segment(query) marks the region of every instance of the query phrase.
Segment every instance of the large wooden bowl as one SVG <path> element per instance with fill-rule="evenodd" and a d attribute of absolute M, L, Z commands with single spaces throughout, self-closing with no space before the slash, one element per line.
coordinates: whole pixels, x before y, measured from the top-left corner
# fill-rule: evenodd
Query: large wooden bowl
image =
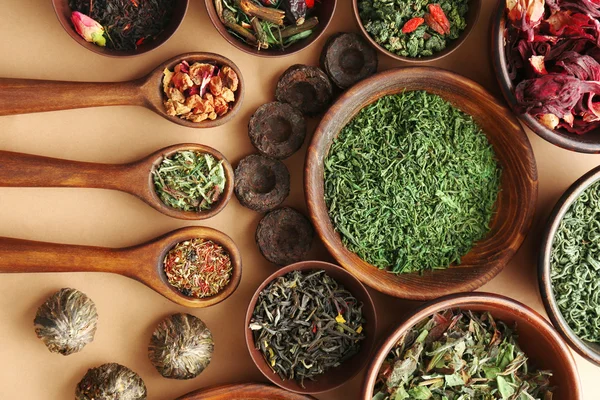
<path fill-rule="evenodd" d="M 231 34 L 221 21 L 218 15 L 215 7 L 214 0 L 205 0 L 205 4 L 210 20 L 221 36 L 234 47 L 246 53 L 263 57 L 279 57 L 288 56 L 296 53 L 306 48 L 318 40 L 328 27 L 333 17 L 336 8 L 337 0 L 320 0 L 315 2 L 316 11 L 314 15 L 318 16 L 319 23 L 315 28 L 311 36 L 295 43 L 283 50 L 275 49 L 259 49 L 247 44 Z"/>
<path fill-rule="evenodd" d="M 481 9 L 482 4 L 482 0 L 470 0 L 469 10 L 466 16 L 467 25 L 465 29 L 458 38 L 449 43 L 449 45 L 442 51 L 427 57 L 407 57 L 396 54 L 388 50 L 375 41 L 365 29 L 361 19 L 358 7 L 358 0 L 352 0 L 354 15 L 361 32 L 371 45 L 382 53 L 392 58 L 406 63 L 419 64 L 429 63 L 440 59 L 454 52 L 466 39 L 470 34 L 473 28 L 477 23 Z"/>
<path fill-rule="evenodd" d="M 500 0 L 493 15 L 492 28 L 492 43 L 491 48 L 493 65 L 496 77 L 504 97 L 512 109 L 527 126 L 535 133 L 547 141 L 562 148 L 573 151 L 584 153 L 600 153 L 600 129 L 596 129 L 584 134 L 571 133 L 563 129 L 552 130 L 542 124 L 534 117 L 526 113 L 524 114 L 517 109 L 517 102 L 514 93 L 514 86 L 508 74 L 507 63 L 504 49 L 505 39 L 505 0 Z"/>
<path fill-rule="evenodd" d="M 558 306 L 554 293 L 552 283 L 550 276 L 551 266 L 551 255 L 554 237 L 566 212 L 568 211 L 575 200 L 592 185 L 600 180 L 600 166 L 591 170 L 570 186 L 556 204 L 548 220 L 546 229 L 543 236 L 541 249 L 538 262 L 538 273 L 540 290 L 546 311 L 555 327 L 567 343 L 583 357 L 599 366 L 600 366 L 600 343 L 592 343 L 581 339 L 572 331 L 564 318 Z"/>
<path fill-rule="evenodd" d="M 471 291 L 483 285 L 499 273 L 520 247 L 532 222 L 537 196 L 537 170 L 531 146 L 521 126 L 513 115 L 482 87 L 473 81 L 451 72 L 439 69 L 423 67 L 390 70 L 376 75 L 359 83 L 343 94 L 324 116 L 314 135 L 307 153 L 305 168 L 305 190 L 310 216 L 319 235 L 328 249 L 340 264 L 364 283 L 386 294 L 406 299 L 427 300 L 453 293 Z M 343 128 L 361 109 L 383 96 L 400 93 L 404 91 L 424 90 L 440 96 L 473 117 L 486 134 L 495 152 L 502 170 L 501 189 L 496 206 L 496 211 L 488 236 L 479 242 L 463 257 L 460 265 L 454 265 L 447 269 L 412 274 L 396 275 L 368 264 L 344 246 L 329 217 L 324 198 L 324 162 L 332 142 Z"/>
<path fill-rule="evenodd" d="M 332 390 L 344 384 L 358 374 L 370 359 L 375 342 L 375 335 L 377 328 L 377 317 L 374 304 L 366 288 L 353 276 L 337 265 L 319 261 L 302 261 L 280 269 L 267 278 L 259 287 L 252 298 L 247 311 L 245 321 L 245 333 L 246 343 L 252 360 L 263 375 L 276 385 L 291 392 L 303 394 L 315 394 Z M 253 334 L 249 327 L 250 322 L 260 294 L 264 288 L 277 278 L 293 271 L 312 271 L 314 270 L 322 270 L 346 288 L 357 300 L 363 304 L 362 312 L 366 321 L 364 327 L 365 338 L 361 343 L 360 351 L 337 367 L 331 369 L 322 375 L 315 377 L 315 381 L 305 380 L 304 388 L 293 380 L 281 380 L 278 374 L 273 372 L 260 351 L 256 349 Z"/>
<path fill-rule="evenodd" d="M 548 322 L 536 312 L 523 304 L 503 296 L 483 293 L 456 295 L 448 296 L 423 306 L 415 312 L 394 331 L 384 342 L 369 365 L 360 400 L 371 400 L 377 376 L 382 363 L 401 337 L 416 324 L 436 313 L 455 308 L 480 312 L 488 311 L 497 320 L 501 320 L 509 326 L 516 324 L 516 332 L 518 336 L 518 343 L 521 348 L 528 356 L 530 365 L 536 369 L 549 370 L 553 372 L 551 383 L 556 387 L 553 398 L 559 400 L 583 400 L 583 394 L 577 368 L 573 357 L 560 337 Z"/>

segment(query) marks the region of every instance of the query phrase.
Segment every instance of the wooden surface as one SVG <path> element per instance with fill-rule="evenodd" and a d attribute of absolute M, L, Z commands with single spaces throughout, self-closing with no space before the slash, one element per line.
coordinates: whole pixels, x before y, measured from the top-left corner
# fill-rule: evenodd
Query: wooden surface
<path fill-rule="evenodd" d="M 241 107 L 245 92 L 245 88 L 243 76 L 237 65 L 227 58 L 217 54 L 202 52 L 180 54 L 162 63 L 147 75 L 141 78 L 122 82 L 77 82 L 31 79 L 0 78 L 0 116 L 73 109 L 122 105 L 130 105 L 143 106 L 172 122 L 176 124 L 192 128 L 212 128 L 225 124 L 234 118 Z M 198 123 L 167 114 L 163 102 L 164 95 L 162 82 L 165 68 L 173 70 L 175 66 L 185 60 L 191 64 L 195 62 L 209 62 L 219 66 L 228 65 L 237 73 L 239 80 L 238 88 L 235 94 L 235 100 L 228 113 L 213 120 L 205 120 Z"/>
<path fill-rule="evenodd" d="M 288 392 L 274 386 L 262 384 L 250 384 L 240 384 L 224 385 L 204 390 L 196 391 L 183 396 L 175 400 L 309 400 L 313 397 Z"/>
<path fill-rule="evenodd" d="M 323 117 L 309 145 L 305 168 L 305 189 L 309 212 L 316 230 L 328 249 L 340 264 L 369 286 L 392 296 L 413 300 L 427 300 L 448 294 L 475 290 L 497 275 L 511 259 L 521 245 L 531 225 L 537 198 L 537 171 L 531 145 L 516 118 L 492 96 L 475 82 L 450 72 L 438 69 L 422 67 L 412 67 L 386 71 L 365 80 L 344 93 Z M 460 264 L 444 270 L 427 271 L 422 273 L 396 275 L 374 267 L 350 251 L 344 246 L 329 217 L 324 198 L 324 161 L 334 139 L 344 126 L 362 109 L 382 96 L 401 93 L 405 90 L 425 90 L 438 95 L 472 116 L 485 133 L 494 149 L 499 164 L 502 170 L 501 187 L 496 204 L 496 212 L 490 225 L 490 231 L 484 240 L 479 241 L 461 260 Z"/>
<path fill-rule="evenodd" d="M 194 309 L 179 306 L 136 281 L 114 274 L 88 273 L 0 274 L 0 357 L 0 399 L 55 400 L 73 399 L 74 388 L 88 369 L 109 362 L 119 362 L 140 374 L 148 386 L 149 400 L 169 400 L 203 387 L 240 382 L 268 382 L 250 359 L 244 339 L 244 316 L 255 289 L 278 268 L 263 259 L 254 242 L 255 228 L 262 215 L 241 207 L 235 198 L 213 219 L 191 223 L 170 218 L 141 203 L 137 198 L 117 191 L 90 189 L 0 188 L 0 236 L 118 248 L 142 243 L 177 228 L 190 225 L 210 226 L 229 234 L 242 251 L 244 270 L 239 288 L 225 301 L 210 308 Z M 107 107 L 0 117 L 0 149 L 86 162 L 128 163 L 174 143 L 202 143 L 220 150 L 235 166 L 240 159 L 254 151 L 247 134 L 247 122 L 258 106 L 273 100 L 277 77 L 295 62 L 318 65 L 320 50 L 329 35 L 340 31 L 359 31 L 353 19 L 351 1 L 339 1 L 335 16 L 326 34 L 309 48 L 288 58 L 263 59 L 243 53 L 232 47 L 214 30 L 201 1 L 191 1 L 189 11 L 179 31 L 163 46 L 138 58 L 118 59 L 99 56 L 78 45 L 62 30 L 49 0 L 4 1 L 0 19 L 0 76 L 10 78 L 110 82 L 137 79 L 168 58 L 191 51 L 219 52 L 234 61 L 244 73 L 247 95 L 237 116 L 230 123 L 213 129 L 196 130 L 176 125 L 141 107 Z M 552 206 L 569 185 L 600 162 L 600 156 L 572 153 L 556 147 L 527 131 L 538 164 L 539 194 L 533 226 L 523 246 L 499 275 L 480 289 L 516 298 L 541 313 L 544 309 L 538 291 L 536 267 L 542 231 Z M 147 359 L 147 346 L 157 322 L 176 312 L 188 312 L 204 320 L 214 335 L 215 349 L 210 366 L 197 378 L 186 381 L 164 379 Z M 82 351 L 66 357 L 49 352 L 32 329 L 36 310 L 49 295 L 63 287 L 74 287 L 86 293 L 96 304 L 100 316 L 95 340 Z M 503 99 L 491 68 L 489 25 L 494 1 L 485 0 L 478 25 L 462 46 L 446 58 L 432 65 L 459 72 L 481 84 L 499 99 Z M 378 340 L 382 339 L 421 303 L 393 298 L 369 289 L 378 313 Z M 291 174 L 291 194 L 284 204 L 304 211 L 303 171 L 307 140 L 302 150 L 285 160 Z M 576 355 L 586 400 L 598 400 L 600 369 Z M 313 396 L 320 400 L 354 400 L 359 395 L 365 370 L 339 389 Z M 315 240 L 311 258 L 332 261 L 321 242 Z M 380 70 L 405 65 L 380 54 Z M 309 121 L 309 138 L 317 121 Z"/>
<path fill-rule="evenodd" d="M 482 312 L 487 311 L 497 320 L 502 320 L 510 326 L 516 325 L 519 344 L 527 356 L 531 367 L 542 370 L 552 370 L 551 385 L 556 387 L 553 393 L 553 398 L 563 400 L 582 400 L 583 396 L 575 362 L 567 346 L 548 322 L 530 308 L 503 296 L 482 293 L 452 295 L 438 300 L 420 309 L 404 322 L 389 336 L 378 350 L 369 366 L 361 400 L 372 400 L 374 386 L 382 363 L 401 338 L 417 323 L 435 313 L 441 313 L 447 310 L 458 308 L 464 311 Z"/>
<path fill-rule="evenodd" d="M 232 197 L 234 182 L 234 173 L 231 165 L 221 153 L 210 147 L 197 144 L 187 143 L 163 148 L 140 160 L 125 164 L 111 164 L 89 163 L 46 157 L 22 153 L 0 151 L 0 187 L 59 187 L 113 189 L 129 193 L 139 198 L 163 214 L 176 218 L 187 220 L 202 220 L 212 217 L 220 212 L 227 204 Z M 217 160 L 222 160 L 226 180 L 224 189 L 218 201 L 208 210 L 197 212 L 178 210 L 165 205 L 156 193 L 152 172 L 160 165 L 164 158 L 185 150 L 199 151 L 210 154 Z"/>
<path fill-rule="evenodd" d="M 241 278 L 242 264 L 238 248 L 228 236 L 219 231 L 205 227 L 189 227 L 176 230 L 148 242 L 130 247 L 113 249 L 104 247 L 72 245 L 0 237 L 0 273 L 40 273 L 63 272 L 94 272 L 119 274 L 137 280 L 177 304 L 188 307 L 200 308 L 214 305 L 226 299 L 237 289 Z M 177 243 L 194 238 L 211 240 L 223 246 L 231 258 L 232 272 L 230 281 L 225 288 L 216 295 L 208 298 L 198 299 L 186 296 L 169 284 L 163 269 L 163 261 L 166 254 Z"/>

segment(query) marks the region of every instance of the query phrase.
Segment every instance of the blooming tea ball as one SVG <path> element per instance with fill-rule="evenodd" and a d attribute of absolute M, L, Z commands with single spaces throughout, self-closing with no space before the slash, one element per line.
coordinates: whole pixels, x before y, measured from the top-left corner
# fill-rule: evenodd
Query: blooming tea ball
<path fill-rule="evenodd" d="M 77 386 L 75 394 L 77 400 L 144 400 L 147 396 L 147 390 L 143 381 L 139 375 L 130 369 L 117 363 L 108 363 L 95 368 L 89 369 Z"/>
<path fill-rule="evenodd" d="M 202 320 L 192 315 L 180 313 L 168 317 L 159 323 L 151 338 L 148 350 L 150 360 L 160 374 L 167 378 L 178 379 L 191 379 L 199 375 L 210 363 L 214 348 L 214 344 L 211 332 Z"/>
<path fill-rule="evenodd" d="M 83 293 L 75 289 L 64 288 L 50 296 L 39 308 L 34 320 L 35 332 L 51 352 L 67 355 L 80 351 L 89 343 L 93 341 L 97 326 L 98 317 L 96 307 L 93 301 Z"/>

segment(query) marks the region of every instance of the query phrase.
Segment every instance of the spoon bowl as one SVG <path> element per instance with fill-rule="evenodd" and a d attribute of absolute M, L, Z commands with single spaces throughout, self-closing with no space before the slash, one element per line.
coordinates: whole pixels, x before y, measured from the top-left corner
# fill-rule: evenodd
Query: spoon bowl
<path fill-rule="evenodd" d="M 231 238 L 218 230 L 206 227 L 189 227 L 176 230 L 142 244 L 130 247 L 114 249 L 110 248 L 49 243 L 7 238 L 0 238 L 0 273 L 65 272 L 102 272 L 115 273 L 137 280 L 175 303 L 187 307 L 202 308 L 216 304 L 224 300 L 234 292 L 240 283 L 242 270 L 241 256 L 238 248 Z M 186 296 L 169 284 L 163 268 L 163 260 L 168 251 L 178 243 L 194 238 L 211 240 L 222 246 L 230 256 L 233 270 L 230 281 L 217 295 L 201 299 Z"/>
<path fill-rule="evenodd" d="M 77 82 L 0 78 L 0 116 L 103 106 L 114 106 L 133 105 L 145 107 L 166 119 L 176 124 L 193 128 L 210 128 L 222 125 L 234 118 L 241 107 L 244 98 L 245 88 L 241 71 L 230 59 L 214 53 L 193 52 L 179 55 L 164 62 L 144 77 L 135 80 L 123 82 Z M 184 60 L 191 63 L 198 62 L 210 63 L 219 66 L 230 66 L 238 76 L 239 82 L 234 101 L 228 113 L 214 120 L 206 120 L 198 123 L 189 121 L 177 116 L 171 116 L 167 114 L 163 102 L 164 95 L 162 87 L 163 72 L 165 68 L 173 69 L 176 65 Z"/>
<path fill-rule="evenodd" d="M 160 212 L 171 217 L 186 220 L 201 220 L 213 217 L 227 205 L 232 196 L 234 184 L 234 174 L 232 166 L 222 154 L 213 148 L 199 144 L 187 143 L 166 147 L 140 160 L 127 164 L 102 164 L 79 162 L 4 151 L 0 151 L 0 187 L 61 187 L 96 188 L 117 190 L 129 193 L 139 198 Z M 224 189 L 218 201 L 208 210 L 198 212 L 177 210 L 164 204 L 156 192 L 153 180 L 153 172 L 165 158 L 177 152 L 186 150 L 191 150 L 211 154 L 216 160 L 222 161 L 226 180 Z"/>

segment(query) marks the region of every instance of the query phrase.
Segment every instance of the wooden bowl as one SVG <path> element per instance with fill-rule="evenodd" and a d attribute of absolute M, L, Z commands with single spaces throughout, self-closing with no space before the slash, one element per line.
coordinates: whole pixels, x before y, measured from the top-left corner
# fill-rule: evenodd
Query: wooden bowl
<path fill-rule="evenodd" d="M 246 53 L 263 57 L 281 57 L 290 55 L 298 52 L 306 48 L 318 40 L 328 27 L 331 21 L 335 11 L 337 0 L 320 0 L 320 2 L 315 2 L 316 12 L 319 22 L 312 35 L 308 38 L 295 43 L 284 50 L 272 49 L 263 49 L 259 50 L 245 43 L 230 33 L 220 20 L 215 8 L 214 0 L 205 0 L 206 8 L 210 19 L 212 23 L 223 38 L 236 48 Z"/>
<path fill-rule="evenodd" d="M 302 394 L 315 394 L 332 390 L 344 384 L 358 374 L 366 364 L 371 355 L 375 341 L 375 335 L 377 327 L 377 318 L 374 304 L 367 290 L 357 279 L 340 267 L 329 263 L 318 261 L 303 261 L 280 269 L 267 278 L 259 287 L 252 298 L 247 311 L 245 321 L 245 334 L 246 342 L 251 358 L 263 375 L 276 385 L 289 391 Z M 281 380 L 279 376 L 271 370 L 260 351 L 256 349 L 252 332 L 248 327 L 260 293 L 269 284 L 277 278 L 293 271 L 308 271 L 310 270 L 324 270 L 331 277 L 348 289 L 363 305 L 363 314 L 366 320 L 364 327 L 366 337 L 361 344 L 360 352 L 347 360 L 341 365 L 316 378 L 316 381 L 305 380 L 305 389 L 293 380 Z"/>
<path fill-rule="evenodd" d="M 176 32 L 184 18 L 188 8 L 189 0 L 173 0 L 173 6 L 174 8 L 172 17 L 162 33 L 154 40 L 144 43 L 134 50 L 124 51 L 113 50 L 106 47 L 102 47 L 86 41 L 78 34 L 74 28 L 70 18 L 73 10 L 69 6 L 69 0 L 52 0 L 53 6 L 59 21 L 67 33 L 78 43 L 89 50 L 101 55 L 113 57 L 127 57 L 136 56 L 158 48 L 163 44 Z"/>
<path fill-rule="evenodd" d="M 551 265 L 550 265 L 553 240 L 557 230 L 565 214 L 569 209 L 575 200 L 589 187 L 600 179 L 600 166 L 593 169 L 584 175 L 569 187 L 556 204 L 551 214 L 548 219 L 547 225 L 542 240 L 542 245 L 538 261 L 538 271 L 540 291 L 546 311 L 555 327 L 566 342 L 583 357 L 599 366 L 600 366 L 600 343 L 593 343 L 580 339 L 570 328 L 559 309 L 556 300 L 554 296 L 552 284 L 550 277 Z"/>
<path fill-rule="evenodd" d="M 307 153 L 305 168 L 305 191 L 309 213 L 316 230 L 327 248 L 341 265 L 364 283 L 381 292 L 401 298 L 416 300 L 427 300 L 454 293 L 472 291 L 486 283 L 502 270 L 521 245 L 532 222 L 537 196 L 537 170 L 532 149 L 525 133 L 513 114 L 475 82 L 454 73 L 436 68 L 413 67 L 385 71 L 363 81 L 346 91 L 324 116 L 313 137 Z M 454 265 L 447 269 L 410 274 L 396 275 L 377 268 L 364 261 L 344 246 L 329 217 L 324 198 L 324 162 L 332 142 L 346 124 L 362 109 L 382 96 L 401 93 L 405 91 L 423 90 L 438 95 L 473 117 L 486 134 L 495 152 L 502 170 L 501 189 L 496 205 L 496 214 L 492 221 L 489 235 L 477 243 L 462 259 L 460 265 Z"/>
<path fill-rule="evenodd" d="M 465 294 L 447 296 L 422 306 L 406 320 L 385 340 L 368 367 L 360 400 L 372 400 L 374 388 L 380 367 L 391 350 L 405 333 L 416 324 L 435 313 L 456 308 L 475 311 L 489 311 L 493 317 L 506 323 L 510 326 L 516 323 L 519 345 L 528 356 L 531 364 L 534 368 L 553 371 L 552 384 L 556 386 L 555 399 L 566 400 L 583 400 L 583 394 L 575 361 L 569 350 L 560 337 L 548 322 L 535 311 L 521 303 L 503 296 L 485 293 Z"/>
<path fill-rule="evenodd" d="M 596 129 L 585 134 L 581 134 L 570 133 L 564 129 L 554 130 L 548 128 L 542 124 L 534 117 L 526 113 L 524 114 L 517 109 L 517 102 L 514 93 L 514 86 L 508 74 L 507 63 L 504 48 L 505 14 L 504 1 L 499 1 L 493 16 L 492 27 L 492 60 L 495 74 L 503 95 L 509 105 L 522 122 L 526 124 L 533 132 L 547 141 L 562 148 L 576 152 L 587 153 L 600 153 L 600 129 Z"/>
<path fill-rule="evenodd" d="M 354 15 L 361 32 L 371 45 L 384 54 L 399 61 L 415 64 L 422 64 L 436 61 L 454 52 L 466 39 L 470 34 L 473 28 L 477 23 L 481 9 L 482 4 L 482 0 L 470 0 L 470 6 L 466 18 L 467 25 L 465 29 L 457 39 L 453 41 L 442 51 L 431 56 L 418 58 L 412 57 L 401 56 L 389 51 L 374 40 L 364 28 L 359 12 L 358 5 L 358 0 L 352 0 Z"/>

